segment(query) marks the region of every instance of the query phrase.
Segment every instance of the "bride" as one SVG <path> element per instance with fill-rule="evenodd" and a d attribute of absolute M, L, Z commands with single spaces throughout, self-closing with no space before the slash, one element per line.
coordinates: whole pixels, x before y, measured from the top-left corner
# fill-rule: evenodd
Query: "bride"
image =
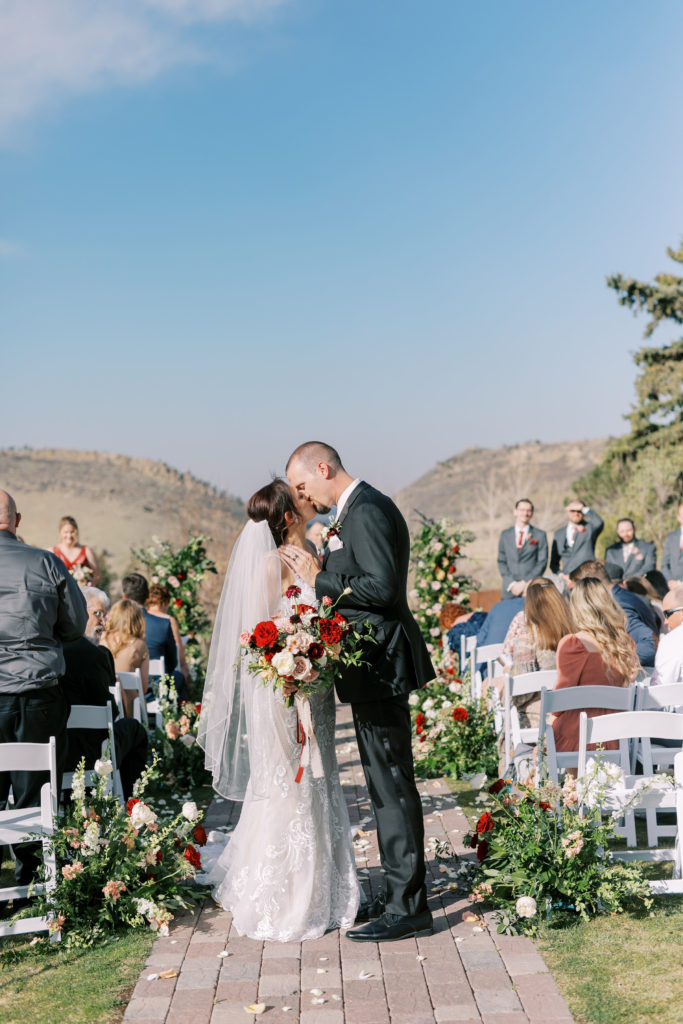
<path fill-rule="evenodd" d="M 349 819 L 336 762 L 334 687 L 310 697 L 315 735 L 324 767 L 323 777 L 314 777 L 308 764 L 298 784 L 297 710 L 286 706 L 282 696 L 248 670 L 249 657 L 242 657 L 239 635 L 276 614 L 292 614 L 292 600 L 284 595 L 291 584 L 301 588 L 300 602 L 317 607 L 314 591 L 285 567 L 276 551 L 284 542 L 306 550 L 305 527 L 316 511 L 307 500 L 293 493 L 286 481 L 276 479 L 252 495 L 247 510 L 250 519 L 237 540 L 229 564 L 211 644 L 198 740 L 205 752 L 207 769 L 212 772 L 214 789 L 223 797 L 243 801 L 239 822 L 219 858 L 207 873 L 216 902 L 231 912 L 238 933 L 258 940 L 297 941 L 318 937 L 331 927 L 351 928 L 358 910 L 359 896 Z"/>

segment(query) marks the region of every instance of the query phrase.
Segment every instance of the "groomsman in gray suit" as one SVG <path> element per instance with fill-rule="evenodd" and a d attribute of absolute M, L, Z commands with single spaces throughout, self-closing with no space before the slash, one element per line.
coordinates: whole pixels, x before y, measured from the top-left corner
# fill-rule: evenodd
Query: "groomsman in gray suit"
<path fill-rule="evenodd" d="M 670 589 L 674 589 L 678 586 L 683 585 L 683 503 L 678 508 L 677 517 L 680 527 L 668 534 L 665 540 L 663 551 L 661 570 L 668 582 Z"/>
<path fill-rule="evenodd" d="M 624 579 L 634 576 L 639 577 L 656 568 L 656 546 L 652 543 L 636 538 L 634 521 L 629 518 L 622 518 L 617 523 L 616 528 L 620 541 L 607 547 L 605 554 L 605 563 L 610 562 L 619 566 L 622 570 Z"/>
<path fill-rule="evenodd" d="M 568 519 L 567 526 L 556 531 L 553 540 L 550 561 L 550 568 L 553 573 L 561 573 L 566 577 L 576 568 L 585 562 L 595 560 L 595 543 L 604 526 L 603 519 L 580 500 L 572 500 L 566 508 Z"/>
<path fill-rule="evenodd" d="M 500 536 L 497 561 L 502 580 L 501 598 L 504 600 L 522 596 L 525 592 L 527 583 L 545 572 L 548 559 L 548 546 L 545 532 L 530 525 L 534 510 L 533 503 L 528 499 L 524 498 L 517 501 L 514 514 L 515 522 L 514 526 L 502 531 Z"/>

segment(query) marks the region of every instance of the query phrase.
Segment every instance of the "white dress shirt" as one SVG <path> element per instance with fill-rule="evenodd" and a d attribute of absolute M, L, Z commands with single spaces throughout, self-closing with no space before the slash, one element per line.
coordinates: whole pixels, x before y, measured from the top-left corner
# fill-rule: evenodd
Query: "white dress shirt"
<path fill-rule="evenodd" d="M 679 625 L 669 633 L 661 635 L 655 658 L 655 666 L 650 685 L 678 683 L 683 680 L 683 625 Z"/>
<path fill-rule="evenodd" d="M 352 482 L 341 494 L 336 507 L 336 515 L 335 517 L 338 522 L 342 511 L 349 498 L 355 489 L 361 482 L 360 478 L 356 478 Z"/>

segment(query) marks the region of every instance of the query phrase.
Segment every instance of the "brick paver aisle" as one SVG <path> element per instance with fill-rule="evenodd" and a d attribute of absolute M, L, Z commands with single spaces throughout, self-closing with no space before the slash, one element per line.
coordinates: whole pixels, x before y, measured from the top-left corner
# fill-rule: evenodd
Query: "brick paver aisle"
<path fill-rule="evenodd" d="M 161 1024 L 245 1024 L 259 1020 L 272 1024 L 428 1024 L 455 1021 L 465 1024 L 571 1024 L 572 1016 L 530 939 L 501 937 L 481 923 L 463 922 L 463 912 L 476 908 L 447 888 L 448 880 L 431 852 L 428 858 L 428 888 L 436 931 L 430 938 L 381 944 L 352 942 L 335 931 L 303 943 L 266 943 L 240 937 L 231 927 L 231 916 L 208 900 L 202 910 L 174 921 L 169 937 L 157 939 L 123 1019 Z M 348 707 L 338 707 L 337 751 L 352 824 L 362 829 L 356 841 L 358 871 L 369 896 L 381 886 L 376 836 Z M 456 852 L 464 853 L 461 838 L 469 827 L 444 779 L 419 782 L 425 812 L 426 846 L 430 839 L 449 838 Z M 206 830 L 237 822 L 240 806 L 217 800 L 210 808 Z M 245 1012 L 246 1006 L 258 1002 L 268 1007 L 262 1017 Z M 177 976 L 163 979 L 158 975 L 173 970 Z"/>

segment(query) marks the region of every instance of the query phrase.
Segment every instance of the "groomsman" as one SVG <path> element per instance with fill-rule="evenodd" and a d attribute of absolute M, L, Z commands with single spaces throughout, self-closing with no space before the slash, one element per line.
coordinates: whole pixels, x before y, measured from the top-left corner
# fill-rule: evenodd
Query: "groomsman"
<path fill-rule="evenodd" d="M 623 579 L 635 576 L 644 576 L 647 572 L 656 569 L 656 546 L 652 543 L 636 538 L 635 525 L 631 518 L 622 518 L 617 523 L 616 528 L 620 541 L 607 547 L 605 554 L 605 562 L 610 562 L 619 566 L 623 571 Z"/>
<path fill-rule="evenodd" d="M 522 596 L 525 592 L 527 583 L 545 572 L 548 560 L 548 546 L 545 532 L 533 527 L 530 522 L 534 511 L 533 503 L 524 497 L 516 502 L 514 514 L 515 525 L 502 531 L 499 540 L 497 564 L 502 578 L 501 599 L 506 600 Z"/>
<path fill-rule="evenodd" d="M 604 526 L 603 519 L 580 500 L 572 500 L 566 508 L 568 519 L 567 526 L 556 531 L 553 540 L 550 561 L 550 568 L 553 573 L 561 573 L 566 576 L 584 562 L 595 560 L 595 543 Z"/>
<path fill-rule="evenodd" d="M 667 535 L 664 545 L 663 552 L 661 570 L 668 582 L 670 590 L 683 584 L 683 503 L 678 508 L 677 517 L 680 527 Z"/>

